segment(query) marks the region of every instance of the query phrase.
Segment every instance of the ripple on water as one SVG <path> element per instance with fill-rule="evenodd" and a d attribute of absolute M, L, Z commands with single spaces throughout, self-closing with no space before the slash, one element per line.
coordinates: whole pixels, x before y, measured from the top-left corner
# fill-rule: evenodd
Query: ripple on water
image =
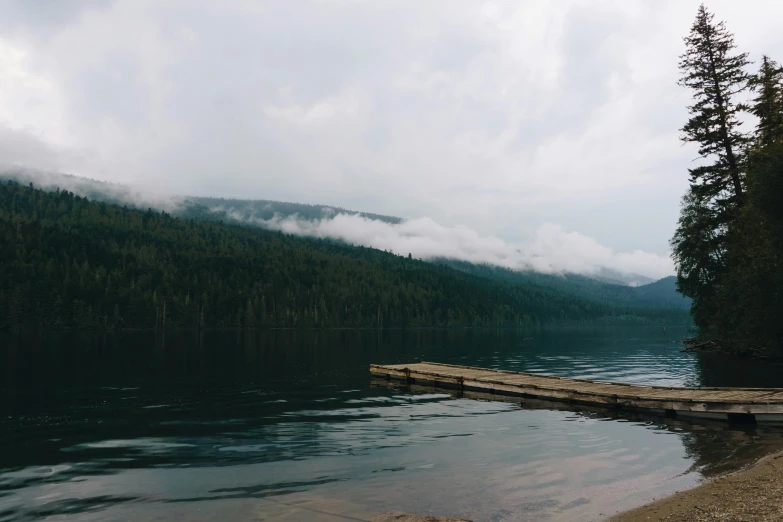
<path fill-rule="evenodd" d="M 141 357 L 138 374 L 112 359 L 104 360 L 103 390 L 68 390 L 70 384 L 90 380 L 69 375 L 46 408 L 36 411 L 35 405 L 0 422 L 0 514 L 31 520 L 45 516 L 76 518 L 144 519 L 200 516 L 202 520 L 280 518 L 282 508 L 268 499 L 300 505 L 315 498 L 332 499 L 383 510 L 400 510 L 484 520 L 592 520 L 602 513 L 690 484 L 735 455 L 751 455 L 759 440 L 772 435 L 757 428 L 704 428 L 673 420 L 653 420 L 556 409 L 524 409 L 519 403 L 470 400 L 443 393 L 416 394 L 402 388 L 371 388 L 366 366 L 371 362 L 405 362 L 420 359 L 608 381 L 673 385 L 701 383 L 696 357 L 654 343 L 642 334 L 600 330 L 574 334 L 537 332 L 523 342 L 509 333 L 394 332 L 405 340 L 389 345 L 374 331 L 365 344 L 340 338 L 364 333 L 297 332 L 299 345 L 284 340 L 287 333 L 274 333 L 271 342 L 221 337 L 212 344 L 182 345 L 180 355 L 172 344 Z M 72 371 L 90 367 L 111 350 L 86 352 L 84 364 L 74 364 Z M 160 381 L 148 382 L 151 359 L 162 366 Z M 108 368 L 124 368 L 113 382 Z M 122 358 L 134 357 L 137 351 L 122 350 Z M 173 385 L 174 375 L 191 386 Z M 26 397 L 16 389 L 11 397 Z M 240 511 L 251 504 L 253 513 Z"/>

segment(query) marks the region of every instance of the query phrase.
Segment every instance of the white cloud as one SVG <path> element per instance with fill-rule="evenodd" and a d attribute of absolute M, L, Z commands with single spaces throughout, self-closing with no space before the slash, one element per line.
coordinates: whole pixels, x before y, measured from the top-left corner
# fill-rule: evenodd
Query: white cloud
<path fill-rule="evenodd" d="M 448 0 L 415 3 L 386 0 L 366 2 L 344 0 L 275 2 L 187 0 L 98 0 L 86 2 L 28 2 L 20 0 L 0 4 L 0 123 L 59 151 L 56 156 L 12 153 L 13 162 L 52 170 L 58 160 L 65 170 L 112 181 L 131 181 L 150 189 L 202 195 L 251 197 L 334 205 L 394 215 L 427 216 L 450 227 L 466 222 L 483 237 L 500 236 L 509 242 L 534 242 L 536 230 L 549 221 L 578 230 L 619 251 L 642 249 L 665 257 L 695 152 L 679 143 L 677 129 L 685 122 L 688 93 L 676 86 L 678 56 L 700 0 L 649 3 L 643 0 L 484 2 Z M 741 3 L 715 0 L 707 4 L 736 33 L 740 49 L 783 59 L 783 37 L 776 25 L 783 8 L 774 2 Z M 10 135 L 0 151 L 13 151 L 20 137 Z"/>
<path fill-rule="evenodd" d="M 53 190 L 58 189 L 68 191 L 80 196 L 90 198 L 95 198 L 121 204 L 129 204 L 142 209 L 151 208 L 168 212 L 172 212 L 180 209 L 184 203 L 186 198 L 179 196 L 152 192 L 127 185 L 112 183 L 107 183 L 78 176 L 66 175 L 52 171 L 26 169 L 15 164 L 0 164 L 0 178 L 13 180 L 24 185 L 31 183 L 42 190 Z M 2 133 L 0 128 L 0 156 L 4 156 Z M 47 150 L 41 148 L 39 143 L 31 151 L 41 153 Z M 55 153 L 48 151 L 51 156 Z M 18 141 L 24 137 L 17 137 Z"/>
<path fill-rule="evenodd" d="M 329 125 L 334 118 L 342 120 L 357 116 L 361 110 L 360 94 L 352 92 L 341 92 L 336 95 L 327 97 L 308 105 L 303 105 L 290 101 L 290 94 L 285 93 L 289 101 L 286 105 L 271 105 L 264 107 L 264 113 L 267 117 L 280 120 L 286 123 L 299 126 L 306 126 L 318 124 Z"/>
<path fill-rule="evenodd" d="M 0 103 L 0 124 L 12 129 L 24 132 L 55 145 L 67 143 L 67 133 L 64 128 L 63 99 L 57 87 L 50 78 L 33 70 L 29 62 L 28 52 L 0 40 Z"/>
<path fill-rule="evenodd" d="M 639 275 L 655 279 L 674 274 L 671 258 L 639 250 L 619 253 L 582 233 L 567 230 L 561 225 L 546 222 L 536 230 L 530 242 L 514 243 L 493 235 L 485 235 L 466 225 L 445 226 L 428 217 L 410 218 L 391 223 L 325 207 L 320 208 L 321 219 L 305 219 L 296 214 L 283 216 L 279 214 L 270 219 L 259 218 L 247 209 L 239 210 L 230 202 L 208 209 L 236 221 L 300 236 L 334 239 L 358 246 L 365 246 L 405 256 L 410 254 L 419 259 L 429 260 L 444 258 L 503 267 L 514 270 L 530 270 L 546 273 L 576 273 L 588 275 L 601 275 L 608 269 L 628 276 Z M 32 183 L 40 188 L 67 190 L 86 197 L 94 197 L 98 194 L 113 201 L 126 202 L 141 208 L 149 207 L 176 213 L 189 198 L 147 191 L 128 185 L 98 182 L 87 178 L 19 168 L 4 168 L 0 164 L 0 176 L 11 178 L 22 184 Z M 266 203 L 261 210 L 266 213 L 273 210 L 273 203 Z M 42 152 L 38 147 L 30 152 Z"/>
<path fill-rule="evenodd" d="M 317 220 L 304 220 L 295 215 L 283 217 L 278 216 L 269 220 L 255 219 L 249 220 L 267 228 L 297 235 L 341 240 L 354 245 L 362 245 L 402 255 L 410 254 L 419 259 L 449 258 L 476 263 L 484 263 L 516 270 L 532 270 L 547 273 L 576 273 L 595 275 L 607 268 L 627 274 L 638 274 L 657 279 L 673 274 L 673 266 L 670 258 L 641 251 L 619 252 L 598 243 L 595 239 L 573 231 L 569 232 L 559 225 L 547 223 L 538 228 L 532 244 L 514 244 L 493 236 L 483 236 L 469 227 L 460 225 L 451 227 L 444 226 L 429 218 L 408 219 L 396 225 L 355 215 L 341 213 L 335 216 Z M 235 219 L 245 220 L 244 216 L 228 214 Z"/>

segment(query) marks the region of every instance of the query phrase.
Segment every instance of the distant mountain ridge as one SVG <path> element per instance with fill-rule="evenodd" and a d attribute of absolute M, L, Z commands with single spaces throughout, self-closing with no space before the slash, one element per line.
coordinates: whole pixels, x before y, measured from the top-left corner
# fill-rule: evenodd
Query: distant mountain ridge
<path fill-rule="evenodd" d="M 610 284 L 617 284 L 635 286 L 641 286 L 653 283 L 655 279 L 639 274 L 633 273 L 624 273 L 617 270 L 601 267 L 596 273 L 591 275 L 592 278 Z"/>
<path fill-rule="evenodd" d="M 457 260 L 439 259 L 437 263 L 468 273 L 507 283 L 523 285 L 533 284 L 567 294 L 572 296 L 613 305 L 656 308 L 673 308 L 686 310 L 690 308 L 691 300 L 676 292 L 676 276 L 671 276 L 640 286 L 608 283 L 596 278 L 577 274 L 547 274 L 530 271 L 517 271 L 495 266 L 473 264 Z"/>
<path fill-rule="evenodd" d="M 190 219 L 254 225 L 279 217 L 283 218 L 294 216 L 307 220 L 327 219 L 336 214 L 349 214 L 393 224 L 403 222 L 401 218 L 325 205 L 315 205 L 267 200 L 248 200 L 229 198 L 185 196 L 167 197 L 135 190 L 129 186 L 70 175 L 16 169 L 0 173 L 0 180 L 11 180 L 25 184 L 31 183 L 45 190 L 64 189 L 92 200 L 135 207 L 141 209 L 153 208 L 166 211 L 175 216 Z M 517 271 L 495 266 L 476 264 L 450 259 L 437 259 L 431 261 L 463 272 L 497 281 L 520 285 L 533 284 L 575 297 L 617 306 L 688 309 L 691 301 L 677 292 L 673 275 L 657 281 L 639 274 L 625 274 L 605 267 L 592 275 L 567 274 L 557 275 L 526 271 Z"/>
<path fill-rule="evenodd" d="M 180 212 L 184 217 L 205 217 L 200 214 L 206 209 L 210 213 L 219 215 L 228 220 L 233 220 L 241 222 L 252 222 L 252 220 L 260 220 L 267 221 L 277 216 L 286 217 L 295 215 L 305 220 L 315 220 L 329 218 L 337 214 L 357 215 L 369 219 L 395 224 L 403 222 L 402 218 L 366 212 L 356 211 L 334 206 L 322 205 L 316 205 L 268 200 L 245 200 L 241 199 L 201 197 L 188 196 L 184 198 L 187 204 Z"/>
<path fill-rule="evenodd" d="M 184 218 L 235 221 L 239 223 L 251 222 L 255 220 L 267 221 L 277 216 L 283 217 L 296 216 L 308 220 L 325 219 L 337 214 L 357 215 L 370 219 L 394 224 L 403 222 L 402 218 L 374 213 L 351 210 L 336 206 L 287 202 L 273 200 L 191 196 L 167 196 L 134 189 L 127 185 L 67 174 L 47 172 L 20 168 L 14 168 L 0 171 L 0 181 L 14 181 L 21 184 L 33 183 L 36 187 L 45 190 L 67 190 L 75 194 L 92 200 L 115 204 L 126 205 L 145 210 L 149 208 L 166 211 Z"/>
<path fill-rule="evenodd" d="M 177 218 L 168 213 L 99 202 L 64 191 L 46 191 L 13 182 L 0 184 L 0 329 L 20 330 L 24 328 L 108 329 L 338 327 L 537 327 L 575 321 L 609 320 L 617 324 L 688 324 L 689 316 L 682 310 L 612 305 L 578 297 L 533 283 L 506 282 L 379 250 L 215 221 Z"/>

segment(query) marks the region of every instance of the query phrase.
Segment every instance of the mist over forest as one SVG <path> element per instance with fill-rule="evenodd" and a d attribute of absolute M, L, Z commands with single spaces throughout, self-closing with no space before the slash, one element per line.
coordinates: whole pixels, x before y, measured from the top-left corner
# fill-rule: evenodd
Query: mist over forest
<path fill-rule="evenodd" d="M 325 204 L 308 204 L 262 200 L 248 200 L 180 195 L 166 195 L 134 188 L 130 186 L 93 180 L 83 177 L 25 169 L 6 169 L 0 177 L 34 185 L 49 190 L 62 189 L 96 200 L 161 210 L 180 216 L 201 219 L 213 219 L 250 225 L 300 236 L 337 240 L 356 246 L 365 246 L 425 260 L 448 259 L 496 266 L 518 271 L 529 271 L 547 274 L 580 274 L 619 284 L 642 285 L 674 274 L 671 259 L 641 251 L 617 252 L 584 235 L 551 223 L 541 224 L 528 244 L 511 243 L 495 236 L 482 235 L 466 225 L 444 226 L 427 217 L 404 218 L 346 209 Z"/>

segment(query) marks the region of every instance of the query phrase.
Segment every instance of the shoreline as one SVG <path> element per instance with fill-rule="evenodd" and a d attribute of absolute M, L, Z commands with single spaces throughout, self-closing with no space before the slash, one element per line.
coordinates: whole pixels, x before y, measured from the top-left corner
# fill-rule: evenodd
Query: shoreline
<path fill-rule="evenodd" d="M 730 356 L 746 359 L 766 360 L 775 363 L 783 362 L 783 356 L 779 351 L 763 345 L 756 341 L 748 339 L 744 340 L 701 339 L 696 337 L 680 340 L 684 347 L 682 351 L 693 353 L 703 353 Z"/>
<path fill-rule="evenodd" d="M 659 520 L 677 522 L 727 520 L 783 520 L 783 504 L 780 500 L 783 496 L 783 450 L 763 457 L 749 466 L 733 472 L 713 478 L 694 488 L 677 492 L 637 508 L 610 517 L 607 522 L 630 522 Z"/>

